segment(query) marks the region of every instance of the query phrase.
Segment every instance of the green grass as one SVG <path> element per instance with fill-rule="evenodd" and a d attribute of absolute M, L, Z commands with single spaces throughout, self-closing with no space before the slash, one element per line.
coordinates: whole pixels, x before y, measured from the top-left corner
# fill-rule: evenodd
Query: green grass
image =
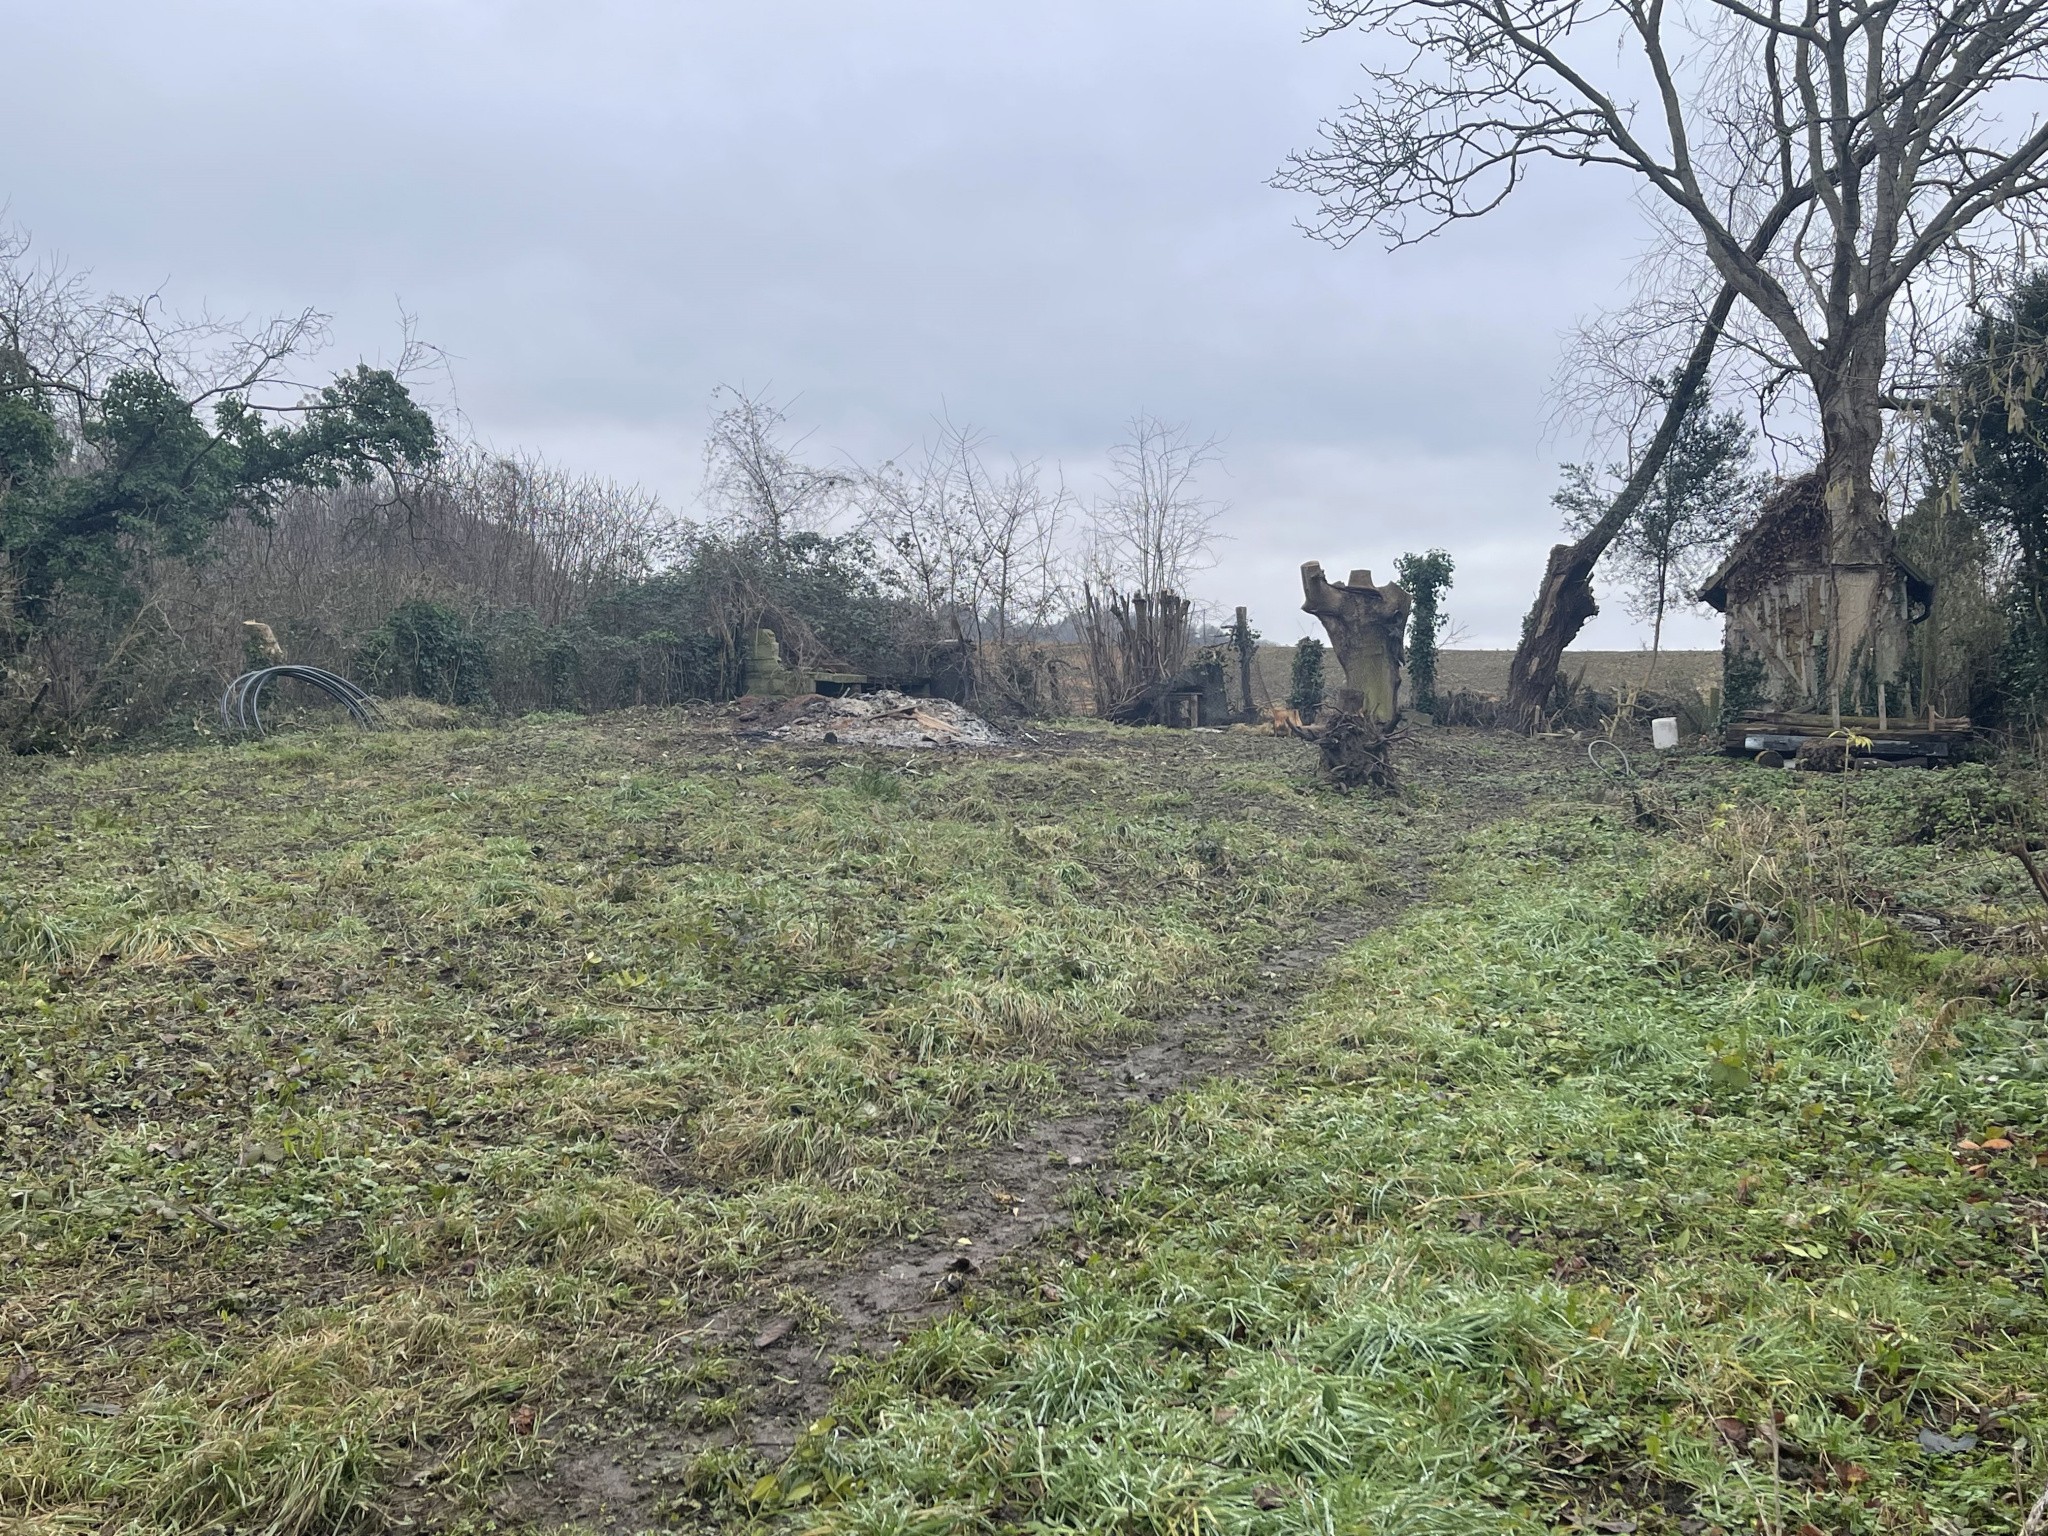
<path fill-rule="evenodd" d="M 1127 1142 L 1122 1180 L 1037 1267 L 855 1376 L 776 1482 L 737 1491 L 727 1515 L 822 1533 L 1622 1532 L 2011 1532 L 2047 1477 L 2048 1279 L 2048 1062 L 2037 940 L 2024 931 L 1949 949 L 1909 942 L 1888 916 L 1899 898 L 1981 936 L 2040 915 L 1997 846 L 2015 802 L 2008 782 L 1974 769 L 1837 782 L 1721 770 L 1676 775 L 1638 798 L 1665 834 L 1637 831 L 1633 806 L 1566 803 L 1467 840 L 1433 905 L 1355 948 L 1281 1037 L 1273 1071 L 1184 1093 L 1146 1116 Z"/>
<path fill-rule="evenodd" d="M 850 1371 L 838 1405 L 779 1470 L 714 1451 L 675 1492 L 677 1519 L 827 1532 L 1621 1531 L 2007 1532 L 2043 1481 L 2047 1077 L 2036 896 L 2000 842 L 2039 809 L 2028 784 L 1984 769 L 1824 780 L 1700 764 L 1628 793 L 1535 747 L 1431 733 L 1410 748 L 1411 796 L 1389 804 L 1313 791 L 1304 748 L 1266 737 L 1085 730 L 1042 752 L 910 759 L 739 746 L 691 716 L 646 715 L 197 747 L 0 769 L 0 1509 L 19 1531 L 319 1533 L 403 1518 L 429 1530 L 519 1529 L 518 1477 L 666 1420 L 709 1435 L 748 1410 L 746 1371 L 666 1342 L 736 1298 L 754 1296 L 820 1335 L 829 1321 L 787 1275 L 915 1229 L 949 1158 L 1059 1104 L 1064 1067 L 1196 998 L 1258 985 L 1257 956 L 1331 906 L 1391 901 L 1426 863 L 1439 871 L 1428 905 L 1349 952 L 1279 1035 L 1270 1068 L 1169 1099 L 1133 1124 L 1115 1181 L 1083 1190 L 1073 1229 L 882 1363 Z M 1514 793 L 1553 797 L 1528 819 L 1462 835 Z"/>
<path fill-rule="evenodd" d="M 861 760 L 741 746 L 680 714 L 372 735 L 324 734 L 0 767 L 0 1504 L 19 1530 L 315 1532 L 388 1513 L 442 1528 L 489 1518 L 506 1476 L 545 1463 L 573 1392 L 704 1391 L 715 1416 L 717 1381 L 647 1386 L 645 1342 L 765 1283 L 791 1258 L 844 1256 L 913 1227 L 948 1149 L 1001 1136 L 1060 1096 L 1061 1064 L 1195 997 L 1246 985 L 1261 950 L 1331 905 L 1373 899 L 1404 881 L 1390 855 L 1432 837 L 1449 789 L 1392 807 L 1312 793 L 1303 748 L 1263 737 L 1088 732 L 1053 755 Z"/>

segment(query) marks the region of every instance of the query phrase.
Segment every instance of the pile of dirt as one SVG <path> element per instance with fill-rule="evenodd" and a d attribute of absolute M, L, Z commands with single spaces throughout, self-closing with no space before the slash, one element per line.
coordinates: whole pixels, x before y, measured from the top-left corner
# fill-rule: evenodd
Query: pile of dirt
<path fill-rule="evenodd" d="M 778 722 L 770 733 L 775 739 L 794 742 L 906 748 L 942 746 L 983 747 L 1002 745 L 1004 740 L 985 720 L 956 704 L 943 699 L 915 698 L 885 690 L 870 694 L 835 697 L 812 695 L 790 701 L 778 711 Z"/>

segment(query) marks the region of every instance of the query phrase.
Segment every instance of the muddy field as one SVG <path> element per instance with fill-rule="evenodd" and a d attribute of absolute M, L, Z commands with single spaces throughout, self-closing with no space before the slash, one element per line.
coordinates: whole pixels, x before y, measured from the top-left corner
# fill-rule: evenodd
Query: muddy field
<path fill-rule="evenodd" d="M 1722 659 L 1719 651 L 1666 651 L 1659 656 L 1652 674 L 1648 651 L 1567 651 L 1560 674 L 1567 679 L 1606 694 L 1643 687 L 1647 676 L 1650 686 L 1659 692 L 1680 693 L 1693 689 L 1703 696 L 1721 684 Z M 1438 687 L 1445 692 L 1465 691 L 1495 699 L 1505 694 L 1512 652 L 1507 650 L 1446 650 L 1439 653 Z M 1284 702 L 1289 692 L 1293 652 L 1291 647 L 1261 646 L 1254 689 L 1263 689 L 1273 702 Z"/>
<path fill-rule="evenodd" d="M 1121 1054 L 1212 997 L 1250 988 L 1260 955 L 1409 890 L 1413 813 L 1311 794 L 1306 749 L 1266 737 L 1046 732 L 1008 751 L 906 757 L 747 741 L 723 718 L 670 714 L 575 725 L 304 736 L 74 763 L 17 762 L 5 779 L 6 1147 L 15 1172 L 4 1332 L 19 1361 L 7 1478 L 57 1518 L 95 1509 L 159 1509 L 171 1529 L 231 1504 L 255 1524 L 357 1505 L 644 1515 L 664 1493 L 600 1471 L 612 1444 L 636 1458 L 727 1442 L 771 1444 L 817 1402 L 821 1370 L 793 1393 L 760 1371 L 749 1341 L 783 1328 L 790 1355 L 874 1272 L 873 1322 L 928 1281 L 932 1244 L 995 1187 L 1016 1186 L 982 1247 L 1026 1236 L 1112 1145 Z M 1503 763 L 1486 743 L 1440 745 L 1454 817 L 1513 802 L 1542 761 Z M 634 1413 L 658 1396 L 670 1429 L 651 1437 Z M 1046 1136 L 1080 1164 L 1032 1162 Z M 1181 1071 L 1157 1062 L 1142 1080 L 1162 1091 Z"/>
<path fill-rule="evenodd" d="M 1687 759 L 1646 782 L 1601 773 L 1578 744 L 1431 730 L 1408 744 L 1401 798 L 1341 797 L 1317 787 L 1306 747 L 1262 734 L 1018 728 L 1000 748 L 885 752 L 777 741 L 723 712 L 663 713 L 372 734 L 323 733 L 0 769 L 0 1071 L 9 1202 L 0 1217 L 0 1504 L 25 1532 L 431 1530 L 1148 1531 L 2009 1529 L 2042 1479 L 2044 1131 L 2036 896 L 1998 842 L 2027 784 L 1984 769 L 1831 781 Z"/>
<path fill-rule="evenodd" d="M 1653 674 L 1646 651 L 1567 651 L 1561 677 L 1609 696 L 1648 685 L 1657 692 L 1674 695 L 1695 691 L 1703 697 L 1721 685 L 1722 658 L 1719 651 L 1668 651 L 1660 654 Z M 1512 652 L 1507 650 L 1445 650 L 1439 657 L 1439 688 L 1446 692 L 1466 692 L 1495 699 L 1505 694 Z M 1290 693 L 1294 647 L 1262 644 L 1258 649 L 1253 674 L 1253 697 L 1263 707 L 1284 704 Z M 1062 647 L 1062 685 L 1069 707 L 1085 711 L 1091 698 L 1084 647 Z M 1230 698 L 1236 699 L 1239 684 L 1233 662 L 1227 665 Z M 1326 686 L 1335 687 L 1335 661 L 1327 661 Z"/>

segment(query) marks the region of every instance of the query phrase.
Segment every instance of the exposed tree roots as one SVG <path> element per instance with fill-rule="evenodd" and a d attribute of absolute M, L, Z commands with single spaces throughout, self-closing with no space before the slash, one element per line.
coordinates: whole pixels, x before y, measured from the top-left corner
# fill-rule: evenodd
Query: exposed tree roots
<path fill-rule="evenodd" d="M 1297 734 L 1314 743 L 1320 753 L 1323 774 L 1330 783 L 1346 791 L 1363 788 L 1389 794 L 1398 787 L 1393 751 L 1403 733 L 1398 725 L 1386 725 L 1366 714 L 1342 710 L 1326 715 L 1315 727 L 1296 727 Z"/>

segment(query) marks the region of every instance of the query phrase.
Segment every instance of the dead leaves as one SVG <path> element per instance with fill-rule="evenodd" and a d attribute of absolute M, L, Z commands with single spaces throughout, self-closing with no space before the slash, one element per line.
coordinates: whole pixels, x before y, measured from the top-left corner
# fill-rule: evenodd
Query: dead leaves
<path fill-rule="evenodd" d="M 1983 1177 L 1990 1172 L 1993 1160 L 2005 1154 L 2025 1151 L 2019 1144 L 2026 1138 L 2017 1136 L 2004 1127 L 1990 1126 L 1978 1138 L 1962 1137 L 1952 1146 L 1952 1154 L 1963 1167 L 1964 1172 L 1973 1177 Z M 2048 1153 L 2036 1152 L 2028 1158 L 2034 1167 L 2048 1166 Z"/>

